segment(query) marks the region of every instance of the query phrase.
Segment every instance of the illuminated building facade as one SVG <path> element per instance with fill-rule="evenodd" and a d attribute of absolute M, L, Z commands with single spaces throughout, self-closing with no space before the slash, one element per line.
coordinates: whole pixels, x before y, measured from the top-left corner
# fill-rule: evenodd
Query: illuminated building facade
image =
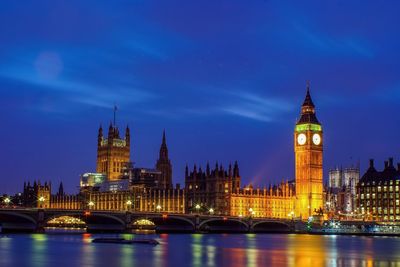
<path fill-rule="evenodd" d="M 384 221 L 400 221 L 400 198 L 399 194 L 400 180 L 400 163 L 398 164 L 396 169 L 393 163 L 393 158 L 389 158 L 389 160 L 385 162 L 383 171 L 377 171 L 374 166 L 374 162 L 371 158 L 369 168 L 359 181 L 357 188 L 357 195 L 358 211 L 365 220 Z"/>
<path fill-rule="evenodd" d="M 101 210 L 121 210 L 141 212 L 157 212 L 180 213 L 184 213 L 185 209 L 185 195 L 184 190 L 178 187 L 174 189 L 167 189 L 135 188 L 131 190 L 111 192 L 93 192 L 85 196 L 85 201 L 84 206 L 86 209 Z"/>
<path fill-rule="evenodd" d="M 108 138 L 104 138 L 101 126 L 98 133 L 97 162 L 97 173 L 86 173 L 81 176 L 80 183 L 80 193 L 76 195 L 71 195 L 59 194 L 49 197 L 50 202 L 48 207 L 59 209 L 79 209 L 102 210 L 120 210 L 144 212 L 161 212 L 184 213 L 185 209 L 185 191 L 181 189 L 179 184 L 174 188 L 172 182 L 172 165 L 168 156 L 168 151 L 165 133 L 164 130 L 158 161 L 157 159 L 156 169 L 146 168 L 134 168 L 133 164 L 130 160 L 130 132 L 128 127 L 125 133 L 125 139 L 120 138 L 119 131 L 115 124 L 109 126 Z"/>
<path fill-rule="evenodd" d="M 326 208 L 333 213 L 350 214 L 350 215 L 356 211 L 356 187 L 360 179 L 360 175 L 359 166 L 355 167 L 343 168 L 336 168 L 329 171 L 329 185 L 326 191 Z"/>
<path fill-rule="evenodd" d="M 195 164 L 193 171 L 189 172 L 188 167 L 186 167 L 185 174 L 186 204 L 186 213 L 208 212 L 211 210 L 213 214 L 222 215 L 231 215 L 231 207 L 230 209 L 232 192 L 240 188 L 240 183 L 241 179 L 237 162 L 235 162 L 233 169 L 230 164 L 228 170 L 225 170 L 222 165 L 215 164 L 215 168 L 211 169 L 208 163 L 204 172 L 200 166 L 199 170 Z"/>
<path fill-rule="evenodd" d="M 238 164 L 236 161 L 234 166 L 229 165 L 228 170 L 224 169 L 221 165 L 216 164 L 215 168 L 211 169 L 208 163 L 205 171 L 195 166 L 190 173 L 186 167 L 185 181 L 186 195 L 186 213 L 197 213 L 234 216 L 243 217 L 258 217 L 281 218 L 287 219 L 290 216 L 294 217 L 294 204 L 295 200 L 293 186 L 288 183 L 283 182 L 277 186 L 272 186 L 268 189 L 255 189 L 250 185 L 241 189 L 241 178 Z"/>
<path fill-rule="evenodd" d="M 231 209 L 230 216 L 248 217 L 256 217 L 279 218 L 286 219 L 295 217 L 295 199 L 293 186 L 287 182 L 283 182 L 276 186 L 271 186 L 267 189 L 255 189 L 251 186 L 245 187 L 245 188 L 233 191 L 231 198 Z"/>
<path fill-rule="evenodd" d="M 114 123 L 109 126 L 108 136 L 106 137 L 103 136 L 103 130 L 101 125 L 98 132 L 97 155 L 97 165 L 96 172 L 105 174 L 110 181 L 117 180 L 121 177 L 121 174 L 123 166 L 130 161 L 130 132 L 129 127 L 126 128 L 125 135 L 125 139 L 121 139 L 118 127 Z"/>
<path fill-rule="evenodd" d="M 301 115 L 296 125 L 294 135 L 295 167 L 296 197 L 296 214 L 304 219 L 312 215 L 323 208 L 323 134 L 322 127 L 316 116 L 315 107 L 310 94 L 309 87 L 308 85 L 306 97 L 301 109 Z"/>
<path fill-rule="evenodd" d="M 104 210 L 119 210 L 149 212 L 160 212 L 221 215 L 244 217 L 294 218 L 307 218 L 323 207 L 322 178 L 322 147 L 323 143 L 322 128 L 315 115 L 315 108 L 308 89 L 302 108 L 301 117 L 295 127 L 294 139 L 296 177 L 295 183 L 284 182 L 268 188 L 254 188 L 250 185 L 243 188 L 241 184 L 241 178 L 237 161 L 226 169 L 217 163 L 213 169 L 208 163 L 205 169 L 194 167 L 191 172 L 187 166 L 185 172 L 185 187 L 181 189 L 179 184 L 174 187 L 172 181 L 172 165 L 169 158 L 166 137 L 164 132 L 155 169 L 147 168 L 134 168 L 130 158 L 130 138 L 129 127 L 125 133 L 125 139 L 120 138 L 118 129 L 114 124 L 109 127 L 108 138 L 103 138 L 103 128 L 99 128 L 97 152 L 97 172 L 82 174 L 80 183 L 81 187 L 80 194 L 71 196 L 63 194 L 45 198 L 50 200 L 49 206 L 53 208 Z"/>
<path fill-rule="evenodd" d="M 51 183 L 46 182 L 42 185 L 40 181 L 37 182 L 35 181 L 32 186 L 28 181 L 28 183 L 24 183 L 24 187 L 22 195 L 23 203 L 24 207 L 46 208 L 50 208 L 51 187 Z"/>

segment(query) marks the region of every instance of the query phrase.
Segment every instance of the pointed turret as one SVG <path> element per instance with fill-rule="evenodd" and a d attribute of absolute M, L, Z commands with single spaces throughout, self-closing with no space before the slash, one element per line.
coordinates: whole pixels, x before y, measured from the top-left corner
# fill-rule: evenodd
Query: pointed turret
<path fill-rule="evenodd" d="M 304 101 L 302 107 L 310 107 L 315 108 L 315 106 L 312 100 L 310 93 L 310 84 L 311 83 L 307 82 L 307 87 L 306 96 Z"/>
<path fill-rule="evenodd" d="M 238 177 L 240 176 L 238 163 L 236 160 L 234 165 L 233 172 L 233 177 Z"/>
<path fill-rule="evenodd" d="M 130 144 L 130 130 L 128 124 L 125 131 L 125 140 L 128 147 Z"/>
<path fill-rule="evenodd" d="M 210 169 L 209 162 L 207 162 L 206 169 L 206 174 L 209 178 L 210 174 Z"/>
<path fill-rule="evenodd" d="M 310 85 L 308 81 L 307 86 L 306 96 L 305 98 L 301 108 L 301 116 L 296 125 L 301 124 L 311 123 L 316 124 L 320 124 L 315 114 L 315 106 L 312 100 L 310 92 Z"/>
<path fill-rule="evenodd" d="M 163 131 L 162 144 L 163 145 L 167 146 L 166 145 L 166 139 L 165 128 Z"/>
<path fill-rule="evenodd" d="M 64 194 L 64 191 L 63 184 L 61 181 L 60 183 L 58 191 L 58 195 L 61 196 L 65 195 Z"/>
<path fill-rule="evenodd" d="M 168 160 L 168 150 L 166 142 L 166 138 L 165 129 L 163 132 L 162 143 L 160 148 L 159 159 L 162 160 Z"/>
<path fill-rule="evenodd" d="M 111 120 L 110 123 L 108 133 L 108 139 L 111 140 L 114 138 L 114 130 Z"/>
<path fill-rule="evenodd" d="M 159 182 L 160 187 L 165 189 L 172 188 L 172 165 L 169 159 L 168 150 L 166 139 L 166 134 L 164 129 L 162 139 L 162 143 L 160 147 L 159 158 L 156 164 L 156 168 L 160 171 L 162 172 L 162 179 L 160 183 Z"/>
<path fill-rule="evenodd" d="M 189 176 L 188 164 L 186 164 L 185 171 L 185 178 L 188 178 Z"/>
<path fill-rule="evenodd" d="M 103 139 L 103 132 L 102 125 L 100 124 L 98 132 L 98 146 L 101 146 L 101 143 Z"/>

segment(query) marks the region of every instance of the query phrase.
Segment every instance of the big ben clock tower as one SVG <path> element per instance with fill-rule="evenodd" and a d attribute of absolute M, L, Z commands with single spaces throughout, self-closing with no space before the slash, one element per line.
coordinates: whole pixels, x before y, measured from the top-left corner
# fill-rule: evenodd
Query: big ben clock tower
<path fill-rule="evenodd" d="M 315 107 L 311 98 L 309 88 L 309 84 L 307 84 L 307 91 L 305 100 L 301 108 L 301 116 L 296 125 L 294 133 L 295 166 L 296 196 L 296 210 L 297 216 L 301 216 L 303 220 L 313 215 L 313 213 L 323 207 L 323 136 L 322 127 L 317 118 L 315 112 Z"/>

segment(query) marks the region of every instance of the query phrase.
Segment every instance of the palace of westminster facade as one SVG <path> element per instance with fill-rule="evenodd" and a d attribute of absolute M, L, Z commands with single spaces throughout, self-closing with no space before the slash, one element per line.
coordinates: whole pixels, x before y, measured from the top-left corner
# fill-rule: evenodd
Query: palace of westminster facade
<path fill-rule="evenodd" d="M 121 210 L 135 212 L 190 213 L 245 217 L 294 218 L 306 218 L 323 209 L 323 143 L 322 128 L 315 114 L 315 107 L 307 87 L 307 93 L 301 109 L 301 116 L 295 126 L 294 135 L 295 169 L 295 180 L 291 182 L 282 182 L 277 185 L 266 188 L 254 188 L 250 185 L 242 187 L 239 167 L 237 162 L 225 168 L 217 163 L 212 167 L 207 163 L 204 169 L 195 165 L 190 171 L 186 165 L 185 176 L 185 186 L 181 188 L 179 184 L 174 186 L 172 180 L 172 165 L 169 158 L 166 137 L 164 132 L 158 158 L 154 168 L 135 168 L 130 159 L 130 131 L 128 126 L 122 138 L 116 123 L 110 125 L 106 137 L 101 126 L 98 132 L 96 172 L 83 174 L 80 181 L 80 192 L 75 195 L 65 195 L 61 185 L 57 195 L 51 195 L 51 185 L 37 183 L 24 185 L 24 201 L 26 206 L 34 206 L 40 208 L 96 210 Z"/>

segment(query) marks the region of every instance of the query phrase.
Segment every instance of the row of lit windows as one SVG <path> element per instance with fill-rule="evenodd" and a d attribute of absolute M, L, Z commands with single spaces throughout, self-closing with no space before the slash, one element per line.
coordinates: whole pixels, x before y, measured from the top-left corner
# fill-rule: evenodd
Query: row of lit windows
<path fill-rule="evenodd" d="M 376 193 L 368 194 L 370 193 L 365 194 L 361 193 L 360 196 L 361 200 L 366 199 L 375 199 L 375 198 L 379 199 L 384 198 L 384 199 L 388 198 L 391 199 L 395 198 L 399 198 L 399 193 L 380 193 L 374 194 Z"/>
<path fill-rule="evenodd" d="M 383 181 L 385 182 L 379 181 L 378 183 L 374 181 L 370 182 L 365 182 L 367 183 L 362 182 L 361 184 L 362 186 L 367 185 L 367 186 L 371 185 L 375 185 L 377 184 L 382 185 L 380 184 L 389 185 L 393 185 L 394 183 L 394 181 L 392 180 L 388 181 Z M 397 185 L 399 185 L 400 184 L 400 180 L 396 180 L 395 183 Z"/>
<path fill-rule="evenodd" d="M 388 187 L 388 186 L 367 187 L 361 188 L 360 191 L 363 192 L 368 192 L 366 193 L 373 192 L 386 192 L 391 191 L 389 192 L 394 192 L 394 188 L 396 192 L 399 192 L 399 186 L 396 185 L 395 187 L 391 186 Z"/>
<path fill-rule="evenodd" d="M 396 202 L 392 201 L 394 200 L 387 201 L 389 200 L 382 200 L 384 201 L 377 200 L 379 201 L 371 200 L 373 201 L 366 200 L 368 201 L 362 202 L 361 201 L 360 206 L 364 206 L 364 205 L 368 207 L 368 206 L 372 205 L 373 206 L 382 206 L 380 205 L 387 206 L 394 206 L 394 204 L 395 202 L 397 207 L 400 203 L 399 200 L 396 200 Z"/>

